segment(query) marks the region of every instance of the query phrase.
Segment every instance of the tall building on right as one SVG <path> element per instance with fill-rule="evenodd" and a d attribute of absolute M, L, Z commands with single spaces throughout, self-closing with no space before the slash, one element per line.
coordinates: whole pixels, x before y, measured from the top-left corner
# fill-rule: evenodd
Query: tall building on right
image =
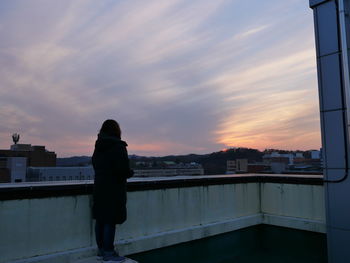
<path fill-rule="evenodd" d="M 349 248 L 350 240 L 350 179 L 348 175 L 350 171 L 349 166 L 350 153 L 349 140 L 350 110 L 350 80 L 349 63 L 350 31 L 349 11 L 350 0 L 310 0 L 310 6 L 313 10 L 314 18 L 318 81 L 322 144 L 323 151 L 322 152 L 326 207 L 328 253 L 329 263 L 345 263 L 350 262 L 350 252 Z"/>

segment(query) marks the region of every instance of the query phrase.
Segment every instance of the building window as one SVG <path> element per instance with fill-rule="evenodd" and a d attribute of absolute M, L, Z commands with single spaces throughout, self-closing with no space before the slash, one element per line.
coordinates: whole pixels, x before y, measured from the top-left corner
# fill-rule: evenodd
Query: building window
<path fill-rule="evenodd" d="M 56 176 L 56 180 L 59 181 L 60 179 L 60 177 L 58 176 Z"/>
<path fill-rule="evenodd" d="M 63 176 L 63 180 L 65 181 L 66 180 L 66 176 Z"/>
<path fill-rule="evenodd" d="M 78 180 L 79 180 L 79 176 L 75 176 L 75 179 Z"/>
<path fill-rule="evenodd" d="M 46 177 L 43 176 L 41 181 L 46 181 Z"/>
<path fill-rule="evenodd" d="M 49 178 L 49 181 L 52 181 L 53 179 L 53 177 L 51 175 Z"/>
<path fill-rule="evenodd" d="M 73 180 L 73 177 L 71 176 L 69 176 L 69 180 Z"/>

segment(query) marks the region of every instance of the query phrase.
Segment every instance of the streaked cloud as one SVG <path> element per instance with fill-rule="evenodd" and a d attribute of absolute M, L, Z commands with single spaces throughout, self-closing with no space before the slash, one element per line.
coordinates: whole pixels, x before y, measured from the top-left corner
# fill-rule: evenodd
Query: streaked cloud
<path fill-rule="evenodd" d="M 262 31 L 268 27 L 267 25 L 260 25 L 262 26 L 257 26 L 253 28 L 249 29 L 246 30 L 246 31 L 236 35 L 234 37 L 235 40 L 241 40 L 245 38 L 249 37 Z"/>
<path fill-rule="evenodd" d="M 124 137 L 129 143 L 129 153 L 156 155 L 214 151 L 230 146 L 242 146 L 264 148 L 308 149 L 320 147 L 318 105 L 312 13 L 304 1 L 296 0 L 287 3 L 275 0 L 267 1 L 151 0 L 113 1 L 71 0 L 53 1 L 39 0 L 23 1 L 15 0 L 0 2 L 0 110 L 0 148 L 8 148 L 11 141 L 10 135 L 14 132 L 21 133 L 22 143 L 43 144 L 61 156 L 91 154 L 98 129 L 105 118 L 114 118 L 120 122 Z"/>

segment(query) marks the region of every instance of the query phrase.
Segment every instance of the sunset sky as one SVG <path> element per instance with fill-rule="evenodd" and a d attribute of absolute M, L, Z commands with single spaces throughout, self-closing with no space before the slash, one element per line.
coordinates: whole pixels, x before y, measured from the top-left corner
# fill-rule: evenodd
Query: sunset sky
<path fill-rule="evenodd" d="M 312 11 L 305 0 L 280 1 L 276 0 L 236 0 L 130 0 L 126 1 L 64 0 L 0 1 L 0 149 L 8 149 L 12 143 L 11 134 L 17 132 L 21 134 L 20 143 L 44 145 L 60 157 L 76 155 L 91 155 L 96 137 L 103 120 L 110 118 L 116 119 L 121 125 L 123 137 L 129 144 L 129 154 L 160 156 L 170 154 L 207 153 L 230 147 L 238 147 L 296 149 L 320 149 L 320 127 Z"/>

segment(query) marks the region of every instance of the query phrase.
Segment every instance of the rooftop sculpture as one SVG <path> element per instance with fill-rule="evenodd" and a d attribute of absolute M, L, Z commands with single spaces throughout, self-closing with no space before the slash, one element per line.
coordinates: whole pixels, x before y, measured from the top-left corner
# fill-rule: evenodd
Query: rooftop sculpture
<path fill-rule="evenodd" d="M 18 133 L 14 133 L 13 135 L 12 133 L 12 137 L 14 144 L 17 144 L 20 138 L 20 135 Z"/>

